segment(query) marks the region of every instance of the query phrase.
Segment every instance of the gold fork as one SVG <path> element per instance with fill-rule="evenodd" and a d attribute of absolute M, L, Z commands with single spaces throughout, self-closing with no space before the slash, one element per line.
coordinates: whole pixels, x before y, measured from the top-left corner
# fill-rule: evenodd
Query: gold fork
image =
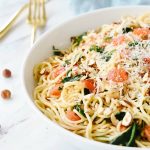
<path fill-rule="evenodd" d="M 9 22 L 0 30 L 0 39 L 4 37 L 6 34 L 11 28 L 14 24 L 17 19 L 20 15 L 28 6 L 28 4 L 23 5 L 21 8 L 20 8 Z"/>
<path fill-rule="evenodd" d="M 31 38 L 32 45 L 34 43 L 36 34 L 36 31 L 38 27 L 42 27 L 45 26 L 47 18 L 46 20 L 46 16 L 45 5 L 45 0 L 30 0 L 29 5 L 29 11 L 27 20 L 29 24 L 31 24 L 33 27 Z"/>

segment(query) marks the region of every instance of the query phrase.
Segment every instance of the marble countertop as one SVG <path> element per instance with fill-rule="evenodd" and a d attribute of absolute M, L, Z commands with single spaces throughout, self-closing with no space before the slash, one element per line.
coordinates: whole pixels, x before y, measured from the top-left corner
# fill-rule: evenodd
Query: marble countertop
<path fill-rule="evenodd" d="M 65 150 L 67 149 L 74 150 L 78 148 L 76 148 L 68 143 L 64 142 L 61 137 L 39 118 L 31 109 L 26 102 L 26 97 L 23 92 L 21 82 L 21 72 L 23 60 L 25 55 L 28 51 L 30 47 L 31 26 L 26 23 L 26 18 L 28 13 L 26 9 L 20 17 L 6 37 L 0 40 L 0 91 L 6 88 L 11 90 L 12 94 L 12 98 L 8 101 L 3 100 L 0 96 L 0 149 L 3 150 L 54 150 L 52 149 L 61 150 Z M 146 4 L 150 5 L 150 0 L 134 0 L 134 2 L 130 0 L 123 1 L 119 0 L 49 0 L 46 5 L 47 14 L 48 20 L 46 27 L 44 29 L 38 30 L 38 36 L 40 35 L 48 29 L 66 20 L 82 13 L 103 7 L 114 6 L 118 5 L 137 4 Z M 26 0 L 0 0 L 0 27 L 5 24 L 12 15 L 17 10 L 24 4 L 28 1 Z M 9 68 L 12 72 L 12 78 L 8 79 L 4 78 L 1 73 L 4 68 Z"/>

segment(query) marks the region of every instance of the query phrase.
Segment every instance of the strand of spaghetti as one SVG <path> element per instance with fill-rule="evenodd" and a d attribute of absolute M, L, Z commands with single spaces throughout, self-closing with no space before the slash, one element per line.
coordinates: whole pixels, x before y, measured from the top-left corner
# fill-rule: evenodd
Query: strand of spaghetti
<path fill-rule="evenodd" d="M 135 142 L 138 146 L 142 148 L 146 148 L 146 146 L 141 143 L 141 141 L 136 140 Z"/>
<path fill-rule="evenodd" d="M 111 129 L 108 130 L 108 129 L 105 130 L 92 133 L 92 137 L 102 136 L 109 135 L 115 131 Z"/>
<path fill-rule="evenodd" d="M 150 124 L 150 115 L 147 114 L 144 110 L 142 106 L 141 105 L 140 109 L 143 115 L 141 116 L 145 116 L 143 117 L 147 118 L 148 122 L 147 120 L 148 124 Z"/>
<path fill-rule="evenodd" d="M 91 135 L 92 129 L 92 121 L 88 113 L 87 114 L 88 108 L 87 109 L 88 105 L 89 102 L 87 101 L 83 98 L 84 108 L 86 117 L 88 121 L 88 126 L 87 124 L 85 136 L 90 139 L 92 139 Z M 90 100 L 90 99 L 89 98 L 89 100 Z"/>
<path fill-rule="evenodd" d="M 142 114 L 140 113 L 136 113 L 138 114 L 134 115 L 134 119 L 140 119 L 138 120 L 142 119 L 146 124 L 149 124 L 149 120 Z"/>

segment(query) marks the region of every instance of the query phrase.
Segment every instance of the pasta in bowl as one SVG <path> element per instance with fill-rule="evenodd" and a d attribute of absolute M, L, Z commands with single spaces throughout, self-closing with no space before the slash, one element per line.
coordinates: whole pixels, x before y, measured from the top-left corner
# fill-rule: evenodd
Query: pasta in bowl
<path fill-rule="evenodd" d="M 126 16 L 105 25 L 101 25 L 97 28 L 93 30 L 88 30 L 77 36 L 70 36 L 71 44 L 66 49 L 58 48 L 56 43 L 52 46 L 53 55 L 50 54 L 49 58 L 46 59 L 35 65 L 33 70 L 34 74 L 34 80 L 36 84 L 34 88 L 34 102 L 39 109 L 49 118 L 64 128 L 89 139 L 110 144 L 134 147 L 150 147 L 150 64 L 150 24 L 149 20 L 150 16 L 148 13 L 137 16 Z"/>

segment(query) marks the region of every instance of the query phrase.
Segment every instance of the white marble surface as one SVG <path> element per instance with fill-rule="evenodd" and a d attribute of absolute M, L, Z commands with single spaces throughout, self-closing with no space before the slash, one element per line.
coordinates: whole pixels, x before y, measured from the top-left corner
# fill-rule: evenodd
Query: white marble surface
<path fill-rule="evenodd" d="M 8 101 L 4 101 L 0 96 L 0 126 L 1 124 L 0 131 L 0 150 L 50 150 L 54 149 L 59 150 L 63 150 L 68 149 L 72 150 L 75 148 L 68 143 L 64 142 L 61 137 L 44 123 L 32 110 L 26 103 L 26 98 L 22 90 L 21 79 L 21 71 L 23 60 L 25 55 L 29 49 L 30 45 L 30 40 L 31 26 L 25 23 L 26 17 L 28 12 L 26 10 L 18 20 L 12 29 L 6 37 L 2 40 L 0 40 L 0 91 L 6 88 L 10 89 L 12 93 L 12 98 Z M 67 19 L 73 16 L 74 14 L 66 8 L 68 2 L 64 1 L 60 6 L 58 0 L 51 0 L 46 4 L 48 21 L 46 28 L 41 30 L 39 34 L 46 31 L 50 27 Z M 4 0 L 0 0 L 0 28 L 12 15 L 13 13 L 25 3 L 28 2 L 25 0 L 10 0 L 8 1 Z M 4 68 L 9 68 L 12 72 L 12 78 L 6 79 L 2 77 L 1 73 Z M 60 9 L 61 6 L 65 9 Z"/>
<path fill-rule="evenodd" d="M 0 40 L 0 91 L 6 88 L 10 89 L 12 93 L 12 98 L 8 101 L 4 101 L 0 96 L 0 150 L 54 150 L 67 150 L 65 149 L 73 150 L 77 149 L 65 141 L 63 141 L 63 138 L 40 119 L 32 110 L 26 103 L 26 97 L 22 91 L 21 78 L 21 71 L 23 60 L 25 55 L 29 49 L 30 45 L 30 40 L 31 26 L 26 23 L 27 11 L 25 11 L 20 17 L 7 36 L 2 40 Z M 117 0 L 117 3 L 113 4 L 113 0 L 112 1 L 106 0 L 93 0 L 93 4 L 90 0 L 49 0 L 46 5 L 47 11 L 48 20 L 47 24 L 45 28 L 39 31 L 39 35 L 46 31 L 47 29 L 72 17 L 78 14 L 83 12 L 92 10 L 97 8 L 106 6 L 124 4 L 123 2 L 121 3 Z M 0 28 L 11 17 L 14 12 L 24 4 L 28 0 L 0 0 Z M 12 72 L 12 78 L 6 79 L 2 77 L 1 73 L 4 68 L 9 68 Z M 142 3 L 149 4 L 149 0 L 142 0 Z M 140 0 L 134 0 L 135 4 L 141 4 Z"/>

